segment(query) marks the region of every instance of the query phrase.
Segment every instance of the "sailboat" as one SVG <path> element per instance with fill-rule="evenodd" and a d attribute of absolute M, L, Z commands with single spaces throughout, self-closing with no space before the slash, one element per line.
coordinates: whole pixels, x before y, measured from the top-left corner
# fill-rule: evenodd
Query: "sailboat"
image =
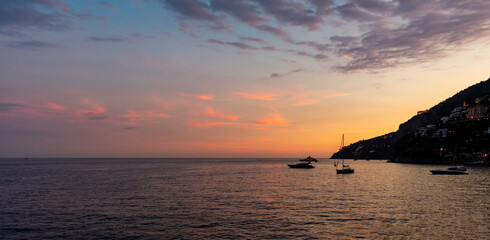
<path fill-rule="evenodd" d="M 341 158 L 341 152 L 344 146 L 344 133 L 342 136 L 341 144 L 339 149 L 339 153 L 337 159 L 334 160 L 334 165 L 336 168 L 337 175 L 338 174 L 345 174 L 354 173 L 354 169 L 344 164 L 344 160 L 345 159 Z M 339 163 L 341 166 L 341 168 L 339 168 Z"/>

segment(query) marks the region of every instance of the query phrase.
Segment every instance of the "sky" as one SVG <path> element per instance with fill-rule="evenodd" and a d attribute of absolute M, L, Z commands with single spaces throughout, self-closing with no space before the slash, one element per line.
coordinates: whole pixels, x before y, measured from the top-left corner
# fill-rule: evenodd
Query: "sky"
<path fill-rule="evenodd" d="M 343 133 L 347 144 L 396 131 L 399 125 L 421 110 L 427 109 L 469 86 L 489 78 L 490 60 L 490 1 L 484 0 L 241 0 L 123 0 L 119 1 L 19 0 L 3 0 L 0 6 L 0 157 L 110 157 L 203 158 L 222 157 L 253 158 L 260 157 L 297 158 L 309 156 L 328 158 L 338 149 Z"/>

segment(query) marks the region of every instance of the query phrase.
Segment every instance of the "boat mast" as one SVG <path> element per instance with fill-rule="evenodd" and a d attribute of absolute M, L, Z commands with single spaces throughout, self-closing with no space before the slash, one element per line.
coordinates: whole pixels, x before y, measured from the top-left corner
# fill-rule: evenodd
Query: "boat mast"
<path fill-rule="evenodd" d="M 340 152 L 343 148 L 344 146 L 344 134 L 342 134 L 341 147 Z M 343 158 L 341 159 L 342 163 L 342 170 L 344 167 L 344 159 Z"/>
<path fill-rule="evenodd" d="M 338 167 L 336 166 L 341 162 L 339 161 L 341 158 L 341 152 L 343 148 L 344 144 L 344 134 L 342 134 L 342 137 L 341 144 L 340 144 L 338 156 L 336 160 L 334 160 L 334 166 Z M 341 163 L 342 161 L 342 168 L 344 164 L 344 163 L 342 158 Z"/>

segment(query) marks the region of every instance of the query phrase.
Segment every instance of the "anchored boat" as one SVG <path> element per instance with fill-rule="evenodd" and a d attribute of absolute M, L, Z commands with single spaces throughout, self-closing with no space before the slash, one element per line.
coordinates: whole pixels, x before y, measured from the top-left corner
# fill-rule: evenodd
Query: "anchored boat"
<path fill-rule="evenodd" d="M 354 169 L 344 164 L 344 160 L 345 159 L 341 158 L 341 151 L 344 146 L 344 135 L 343 133 L 341 143 L 338 156 L 337 159 L 334 160 L 334 165 L 336 168 L 336 173 L 339 174 L 347 174 L 354 173 Z M 341 168 L 339 168 L 339 163 L 341 166 Z"/>

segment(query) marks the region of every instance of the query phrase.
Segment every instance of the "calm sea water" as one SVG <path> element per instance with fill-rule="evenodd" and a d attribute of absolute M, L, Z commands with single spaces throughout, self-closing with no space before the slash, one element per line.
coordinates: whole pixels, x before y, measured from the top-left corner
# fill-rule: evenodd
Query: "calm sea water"
<path fill-rule="evenodd" d="M 374 239 L 490 239 L 490 169 L 483 167 L 468 167 L 468 175 L 456 176 L 430 175 L 429 170 L 440 166 L 397 164 L 380 161 L 348 161 L 355 169 L 355 175 L 337 175 L 330 160 L 321 159 L 314 169 L 289 169 L 286 164 L 297 160 L 261 159 L 31 159 L 0 159 L 0 239 L 186 239 Z"/>

